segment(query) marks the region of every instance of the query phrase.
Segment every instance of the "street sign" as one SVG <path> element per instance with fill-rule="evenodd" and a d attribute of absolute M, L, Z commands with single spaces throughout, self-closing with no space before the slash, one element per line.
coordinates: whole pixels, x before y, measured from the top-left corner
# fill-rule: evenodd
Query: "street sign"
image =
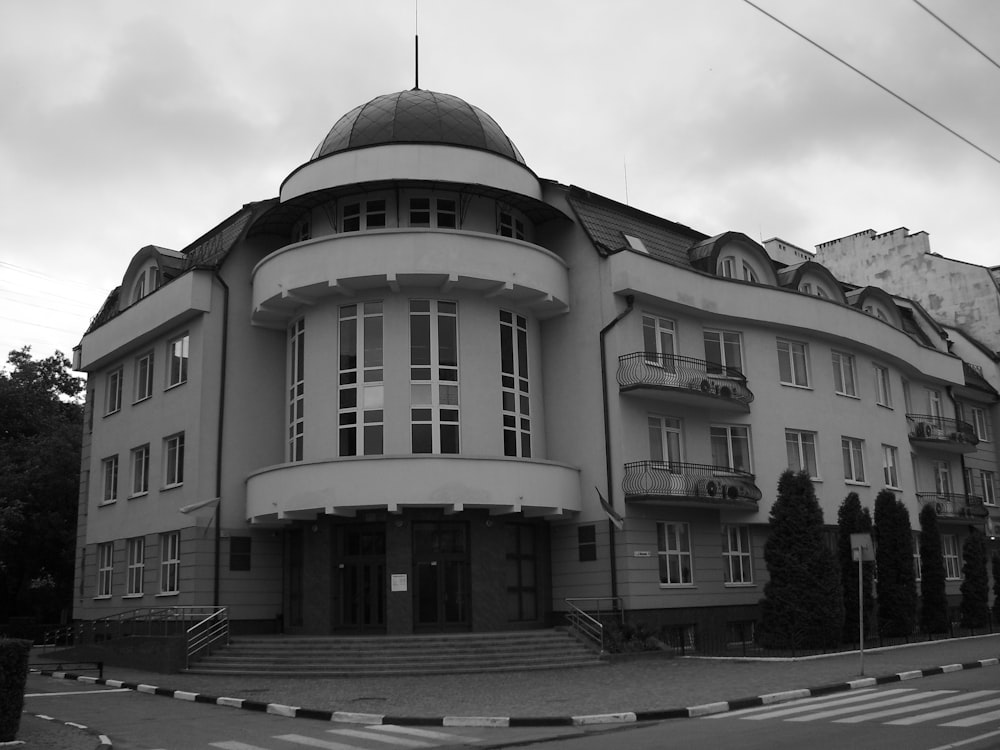
<path fill-rule="evenodd" d="M 850 543 L 852 554 L 852 560 L 864 562 L 875 562 L 875 556 L 872 538 L 870 533 L 858 533 L 854 534 L 850 534 Z"/>

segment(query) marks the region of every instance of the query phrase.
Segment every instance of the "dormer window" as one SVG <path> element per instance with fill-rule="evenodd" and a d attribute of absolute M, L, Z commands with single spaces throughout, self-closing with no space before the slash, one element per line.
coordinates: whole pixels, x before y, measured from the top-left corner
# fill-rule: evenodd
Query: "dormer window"
<path fill-rule="evenodd" d="M 743 275 L 743 279 L 748 282 L 756 284 L 759 283 L 758 277 L 752 267 L 744 261 L 742 264 Z"/>
<path fill-rule="evenodd" d="M 160 286 L 161 282 L 160 270 L 158 266 L 152 265 L 143 270 L 137 278 L 132 290 L 131 303 L 133 304 L 154 291 Z"/>
<path fill-rule="evenodd" d="M 719 275 L 725 278 L 736 278 L 736 259 L 733 257 L 728 257 L 721 259 L 719 266 Z"/>

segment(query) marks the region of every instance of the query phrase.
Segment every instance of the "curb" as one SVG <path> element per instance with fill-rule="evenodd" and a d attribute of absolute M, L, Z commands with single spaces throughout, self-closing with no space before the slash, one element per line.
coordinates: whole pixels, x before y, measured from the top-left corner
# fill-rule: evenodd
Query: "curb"
<path fill-rule="evenodd" d="M 413 717 L 323 710 L 230 697 L 221 697 L 136 683 L 78 675 L 68 672 L 32 669 L 35 673 L 60 679 L 66 679 L 205 704 L 210 704 L 289 717 L 351 724 L 452 727 L 489 727 L 496 728 L 519 727 L 576 726 L 603 724 L 620 724 L 697 717 L 784 702 L 801 698 L 814 697 L 941 674 L 999 665 L 1000 658 L 989 658 L 970 662 L 952 664 L 795 690 L 790 690 L 745 698 L 686 707 L 657 710 L 571 716 L 532 717 L 494 716 L 459 716 Z"/>
<path fill-rule="evenodd" d="M 101 734 L 95 730 L 87 726 L 73 722 L 61 722 L 53 717 L 42 714 L 29 713 L 29 715 L 42 720 L 55 722 L 79 730 L 96 738 L 99 741 L 98 748 L 112 748 L 113 744 L 111 740 L 107 735 Z M 8 746 L 14 746 L 22 744 L 16 741 L 10 743 L 0 742 L 0 748 Z"/>

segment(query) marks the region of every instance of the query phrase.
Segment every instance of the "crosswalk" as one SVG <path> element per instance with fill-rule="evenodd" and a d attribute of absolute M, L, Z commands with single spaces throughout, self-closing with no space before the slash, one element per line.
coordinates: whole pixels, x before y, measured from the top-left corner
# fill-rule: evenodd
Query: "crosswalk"
<path fill-rule="evenodd" d="M 899 726 L 930 724 L 946 727 L 972 727 L 1000 720 L 1000 690 L 959 691 L 955 690 L 921 690 L 906 688 L 886 689 L 866 688 L 839 695 L 818 697 L 712 715 L 703 718 L 715 720 L 739 720 L 756 721 L 777 720 L 791 722 L 815 722 L 828 721 L 833 723 L 854 724 L 870 722 Z"/>
<path fill-rule="evenodd" d="M 331 729 L 307 734 L 291 733 L 272 736 L 265 746 L 234 740 L 226 740 L 209 743 L 209 747 L 219 750 L 299 750 L 303 748 L 317 748 L 321 750 L 372 750 L 431 748 L 443 745 L 471 744 L 481 741 L 474 737 L 413 727 L 390 725 L 370 725 L 362 729 L 346 728 Z"/>

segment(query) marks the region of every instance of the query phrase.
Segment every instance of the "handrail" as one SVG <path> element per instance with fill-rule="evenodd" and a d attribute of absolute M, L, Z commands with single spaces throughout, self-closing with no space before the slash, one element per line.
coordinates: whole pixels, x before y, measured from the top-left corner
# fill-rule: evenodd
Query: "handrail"
<path fill-rule="evenodd" d="M 906 413 L 906 417 L 910 439 L 950 442 L 975 446 L 979 444 L 979 438 L 972 424 L 963 420 L 933 415 Z"/>
<path fill-rule="evenodd" d="M 229 643 L 230 634 L 228 612 L 227 608 L 222 607 L 213 611 L 209 615 L 193 625 L 186 630 L 186 646 L 185 665 L 189 668 L 192 658 L 205 651 L 211 652 L 212 647 L 221 641 L 225 645 Z"/>
<path fill-rule="evenodd" d="M 674 461 L 641 460 L 626 463 L 622 486 L 626 497 L 648 496 L 698 498 L 708 503 L 718 503 L 740 505 L 756 505 L 764 495 L 755 483 L 755 476 L 749 472 L 730 467 Z"/>
<path fill-rule="evenodd" d="M 601 602 L 611 602 L 611 613 L 617 612 L 620 622 L 624 624 L 624 611 L 621 605 L 622 601 L 620 597 L 576 597 L 563 599 L 570 609 L 566 614 L 566 619 L 569 625 L 579 634 L 593 641 L 599 645 L 601 654 L 605 653 L 605 646 L 604 635 L 605 627 L 601 619 L 602 615 Z M 596 603 L 597 618 L 577 604 L 584 602 Z"/>
<path fill-rule="evenodd" d="M 745 375 L 737 368 L 691 357 L 653 352 L 635 352 L 619 356 L 617 382 L 622 389 L 629 389 L 643 386 L 648 387 L 686 390 L 726 400 L 732 400 L 747 406 L 754 400 L 754 395 L 748 387 Z"/>

